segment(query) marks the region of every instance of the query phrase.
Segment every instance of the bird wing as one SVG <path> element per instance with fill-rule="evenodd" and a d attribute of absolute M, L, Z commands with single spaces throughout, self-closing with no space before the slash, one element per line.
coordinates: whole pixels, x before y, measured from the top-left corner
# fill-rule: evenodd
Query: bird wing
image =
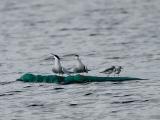
<path fill-rule="evenodd" d="M 52 72 L 54 73 L 58 73 L 58 71 L 54 68 L 52 68 Z"/>
<path fill-rule="evenodd" d="M 115 72 L 117 74 L 119 74 L 121 71 L 122 70 L 117 68 Z"/>
<path fill-rule="evenodd" d="M 100 73 L 111 71 L 109 70 L 113 70 L 113 68 L 110 68 L 106 69 Z"/>

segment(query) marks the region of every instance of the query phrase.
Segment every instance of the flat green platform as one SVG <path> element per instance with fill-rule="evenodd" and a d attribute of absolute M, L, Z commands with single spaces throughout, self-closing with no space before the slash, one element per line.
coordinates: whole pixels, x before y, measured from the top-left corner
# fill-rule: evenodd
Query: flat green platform
<path fill-rule="evenodd" d="M 40 83 L 50 83 L 65 84 L 81 83 L 94 82 L 105 82 L 109 81 L 114 82 L 129 81 L 134 80 L 144 80 L 144 79 L 129 77 L 103 77 L 89 76 L 77 75 L 68 76 L 66 77 L 54 75 L 36 75 L 28 73 L 26 74 L 25 74 L 18 79 L 16 80 L 19 81 L 27 82 Z"/>

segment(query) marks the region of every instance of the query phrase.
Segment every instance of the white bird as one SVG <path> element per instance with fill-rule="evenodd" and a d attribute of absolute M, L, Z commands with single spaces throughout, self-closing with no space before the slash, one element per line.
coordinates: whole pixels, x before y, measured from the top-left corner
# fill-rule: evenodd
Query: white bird
<path fill-rule="evenodd" d="M 114 72 L 116 68 L 115 66 L 111 66 L 111 67 L 104 70 L 105 71 L 99 72 L 102 73 L 109 75 L 108 76 Z"/>
<path fill-rule="evenodd" d="M 74 56 L 75 56 L 77 61 L 77 65 L 73 70 L 74 73 L 81 73 L 85 72 L 88 73 L 88 71 L 91 71 L 86 68 L 88 67 L 84 65 L 81 60 L 79 56 L 80 55 L 75 54 Z"/>
<path fill-rule="evenodd" d="M 73 73 L 84 73 L 84 72 L 88 73 L 88 71 L 91 71 L 86 68 L 88 67 L 84 65 L 81 60 L 79 56 L 80 55 L 74 54 L 67 54 L 69 55 L 65 55 L 65 57 L 68 56 L 75 56 L 76 60 L 77 60 L 77 64 L 75 68 L 73 68 Z"/>
<path fill-rule="evenodd" d="M 58 74 L 68 74 L 68 76 L 71 72 L 67 70 L 63 67 L 62 66 L 60 61 L 60 57 L 57 55 L 50 53 L 54 56 L 55 62 L 54 63 L 54 67 L 52 68 L 52 72 Z"/>
<path fill-rule="evenodd" d="M 119 66 L 116 68 L 115 69 L 114 73 L 118 75 L 118 77 L 120 73 L 123 68 L 121 67 L 123 66 Z"/>

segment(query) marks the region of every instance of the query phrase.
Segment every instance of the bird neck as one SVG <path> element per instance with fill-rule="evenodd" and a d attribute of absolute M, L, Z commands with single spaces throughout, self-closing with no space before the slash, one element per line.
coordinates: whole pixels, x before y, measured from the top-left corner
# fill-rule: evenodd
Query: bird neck
<path fill-rule="evenodd" d="M 61 67 L 61 65 L 60 60 L 56 58 L 55 61 L 55 67 L 57 68 Z"/>
<path fill-rule="evenodd" d="M 83 66 L 83 65 L 82 61 L 78 58 L 77 57 L 78 65 L 79 66 Z"/>

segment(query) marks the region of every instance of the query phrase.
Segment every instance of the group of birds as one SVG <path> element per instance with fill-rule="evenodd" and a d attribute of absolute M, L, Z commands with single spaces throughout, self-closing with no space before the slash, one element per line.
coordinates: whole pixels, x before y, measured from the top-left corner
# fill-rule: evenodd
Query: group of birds
<path fill-rule="evenodd" d="M 79 56 L 80 55 L 74 54 L 70 54 L 65 56 L 75 56 L 75 57 L 77 61 L 77 66 L 71 71 L 68 70 L 61 65 L 61 59 L 58 55 L 54 54 L 51 53 L 51 54 L 54 59 L 54 65 L 52 69 L 52 71 L 53 73 L 61 75 L 66 74 L 68 75 L 78 73 L 89 73 L 87 72 L 92 71 L 88 69 L 87 66 L 84 65 L 81 60 Z M 111 67 L 106 69 L 100 72 L 101 73 L 107 74 L 107 76 L 111 75 L 113 73 L 115 77 L 115 75 L 116 73 L 119 77 L 120 71 L 121 73 L 122 67 L 120 66 L 117 67 L 113 66 Z"/>
<path fill-rule="evenodd" d="M 109 68 L 108 68 L 101 72 L 99 73 L 104 73 L 108 75 L 108 76 L 113 73 L 115 77 L 115 73 L 116 74 L 119 76 L 120 73 L 123 68 L 121 67 L 123 66 L 117 66 L 119 67 L 113 66 Z"/>

